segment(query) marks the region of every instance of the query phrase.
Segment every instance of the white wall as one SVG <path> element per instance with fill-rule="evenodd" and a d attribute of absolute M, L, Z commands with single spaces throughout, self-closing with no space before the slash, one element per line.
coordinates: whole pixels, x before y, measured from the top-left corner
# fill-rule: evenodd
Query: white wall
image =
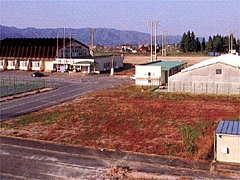
<path fill-rule="evenodd" d="M 19 61 L 19 70 L 28 70 L 29 64 L 29 60 L 25 61 Z M 22 66 L 22 63 L 26 63 L 26 66 Z"/>
<path fill-rule="evenodd" d="M 216 137 L 217 144 L 216 148 L 217 152 L 217 161 L 227 162 L 231 162 L 240 163 L 240 136 L 238 135 L 223 135 L 217 134 Z M 223 152 L 224 148 L 226 149 L 227 147 L 227 153 Z"/>
<path fill-rule="evenodd" d="M 169 77 L 169 88 L 168 88 L 170 92 L 182 92 L 199 93 L 222 94 L 240 94 L 240 70 L 239 68 L 224 64 L 220 63 L 215 63 L 217 64 L 208 65 L 208 66 L 184 72 L 179 73 Z M 216 69 L 220 69 L 222 70 L 222 74 L 216 74 Z"/>
<path fill-rule="evenodd" d="M 40 67 L 42 67 L 42 61 L 32 61 L 32 65 L 31 69 L 34 71 L 39 71 L 44 70 Z M 39 67 L 35 67 L 34 68 L 33 63 L 39 63 Z"/>
<path fill-rule="evenodd" d="M 17 60 L 6 60 L 8 61 L 7 64 L 7 69 L 9 70 L 13 70 L 18 69 L 18 65 Z M 12 63 L 13 61 L 13 65 Z"/>
<path fill-rule="evenodd" d="M 106 56 L 104 57 L 94 57 L 94 61 L 96 62 L 96 66 L 95 70 L 98 71 L 106 71 L 111 69 L 113 64 L 113 66 L 115 69 L 121 68 L 123 67 L 123 63 L 124 57 L 118 56 L 113 57 L 111 56 Z"/>
<path fill-rule="evenodd" d="M 72 51 L 71 57 L 78 57 L 87 56 L 91 55 L 89 53 L 89 48 L 78 43 L 74 41 L 72 41 L 71 46 L 71 53 Z M 69 44 L 65 46 L 65 54 L 63 57 L 63 48 L 59 48 L 58 55 L 59 58 L 68 57 L 69 59 L 70 55 L 70 44 Z"/>
<path fill-rule="evenodd" d="M 157 66 L 141 65 L 136 65 L 135 67 L 136 85 L 160 85 L 162 84 L 161 75 L 161 66 Z M 149 81 L 149 80 L 151 80 L 150 84 Z M 150 72 L 150 76 L 149 78 L 149 74 Z"/>
<path fill-rule="evenodd" d="M 6 69 L 6 61 L 3 59 L 0 60 L 1 61 L 0 65 L 1 63 L 0 68 L 2 70 Z"/>
<path fill-rule="evenodd" d="M 53 61 L 45 61 L 44 64 L 44 70 L 45 72 L 49 72 L 53 71 Z"/>

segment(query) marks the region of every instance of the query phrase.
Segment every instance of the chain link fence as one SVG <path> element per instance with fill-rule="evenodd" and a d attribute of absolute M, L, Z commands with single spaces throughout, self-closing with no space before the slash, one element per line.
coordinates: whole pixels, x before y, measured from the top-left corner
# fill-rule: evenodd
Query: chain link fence
<path fill-rule="evenodd" d="M 39 80 L 26 79 L 22 78 L 10 77 L 0 77 L 0 98 L 16 94 L 27 92 L 40 89 L 45 88 L 45 80 L 43 79 Z"/>

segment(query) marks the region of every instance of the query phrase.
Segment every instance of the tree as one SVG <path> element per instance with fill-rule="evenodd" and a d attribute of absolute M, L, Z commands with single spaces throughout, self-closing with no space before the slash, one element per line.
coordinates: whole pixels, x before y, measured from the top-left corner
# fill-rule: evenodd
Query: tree
<path fill-rule="evenodd" d="M 213 50 L 213 41 L 211 36 L 209 36 L 209 39 L 206 46 L 206 51 L 208 52 L 212 52 Z"/>
<path fill-rule="evenodd" d="M 236 43 L 236 48 L 237 52 L 240 52 L 240 39 L 238 39 Z"/>
<path fill-rule="evenodd" d="M 180 45 L 180 50 L 183 52 L 187 52 L 186 49 L 186 43 L 187 37 L 186 33 L 184 33 L 181 40 Z"/>
<path fill-rule="evenodd" d="M 198 51 L 207 52 L 228 52 L 229 50 L 229 40 L 230 40 L 229 36 L 227 36 L 223 37 L 223 36 L 218 34 L 213 36 L 214 37 L 209 36 L 209 38 L 207 42 L 206 42 L 205 38 L 202 39 L 202 43 L 200 43 L 199 38 L 195 38 L 195 36 L 194 32 L 192 32 L 188 31 L 188 32 L 183 34 L 182 39 L 180 43 L 180 50 L 183 52 L 200 52 Z M 240 40 L 233 37 L 232 38 L 232 48 L 238 52 L 240 51 Z"/>
<path fill-rule="evenodd" d="M 193 31 L 190 36 L 190 52 L 197 52 L 197 41 L 195 39 L 195 35 Z"/>
<path fill-rule="evenodd" d="M 203 53 L 204 52 L 206 48 L 206 45 L 205 38 L 203 37 L 201 45 L 201 49 Z"/>
<path fill-rule="evenodd" d="M 196 52 L 202 51 L 201 50 L 201 44 L 198 37 L 196 39 Z"/>
<path fill-rule="evenodd" d="M 180 43 L 180 50 L 183 52 L 197 52 L 201 50 L 201 45 L 199 41 L 199 38 L 195 39 L 195 35 L 194 32 L 192 32 L 188 31 L 188 32 L 183 34 L 182 39 Z"/>
<path fill-rule="evenodd" d="M 190 46 L 192 46 L 191 39 L 191 35 L 189 30 L 187 33 L 186 42 L 186 46 L 185 44 L 186 48 L 185 46 L 186 50 L 186 52 L 191 52 L 192 47 Z"/>
<path fill-rule="evenodd" d="M 229 50 L 229 38 L 230 37 L 227 36 L 223 37 L 223 43 L 222 52 L 228 52 Z"/>

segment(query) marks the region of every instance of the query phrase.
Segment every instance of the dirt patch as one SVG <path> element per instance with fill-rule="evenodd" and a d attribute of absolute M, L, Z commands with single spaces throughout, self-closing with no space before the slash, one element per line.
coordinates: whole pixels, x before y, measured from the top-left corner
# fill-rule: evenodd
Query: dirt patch
<path fill-rule="evenodd" d="M 123 70 L 118 71 L 117 69 L 114 74 L 117 75 L 131 75 L 135 74 L 135 65 L 140 64 L 148 63 L 152 61 L 151 60 L 150 56 L 146 55 L 125 55 L 124 58 L 124 65 Z M 165 57 L 159 56 L 157 60 L 160 61 L 160 60 L 167 61 L 175 61 L 186 62 L 188 67 L 189 66 L 190 66 L 200 62 L 207 59 L 211 58 L 213 57 L 205 56 L 186 56 L 188 57 L 180 56 L 167 56 Z"/>
<path fill-rule="evenodd" d="M 156 59 L 158 60 L 169 61 L 175 61 L 186 62 L 189 64 L 187 65 L 192 65 L 207 59 L 208 59 L 213 57 L 207 56 L 160 56 Z M 135 65 L 136 64 L 141 64 L 149 62 L 151 62 L 151 60 L 150 56 L 144 55 L 140 56 L 132 55 L 128 55 L 124 56 L 124 63 L 127 63 Z"/>

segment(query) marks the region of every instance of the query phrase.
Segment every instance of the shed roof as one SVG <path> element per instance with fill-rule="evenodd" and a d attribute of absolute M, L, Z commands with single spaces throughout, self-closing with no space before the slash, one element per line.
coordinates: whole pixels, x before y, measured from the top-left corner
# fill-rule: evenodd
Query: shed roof
<path fill-rule="evenodd" d="M 236 135 L 240 135 L 240 122 L 238 121 L 231 121 L 223 120 L 221 121 L 220 121 L 217 128 L 215 132 L 217 134 L 223 134 Z"/>
<path fill-rule="evenodd" d="M 181 66 L 185 64 L 186 64 L 186 62 L 172 61 L 155 61 L 157 62 L 146 63 L 148 64 L 144 64 L 142 65 L 153 66 L 161 66 L 161 69 L 164 70 L 169 70 L 176 67 Z"/>
<path fill-rule="evenodd" d="M 240 67 L 240 56 L 232 54 L 227 54 L 223 55 L 209 59 L 202 61 L 196 64 L 182 70 L 181 72 L 191 71 L 189 70 L 191 70 L 200 68 L 206 66 L 217 63 L 222 63 L 237 67 Z"/>

